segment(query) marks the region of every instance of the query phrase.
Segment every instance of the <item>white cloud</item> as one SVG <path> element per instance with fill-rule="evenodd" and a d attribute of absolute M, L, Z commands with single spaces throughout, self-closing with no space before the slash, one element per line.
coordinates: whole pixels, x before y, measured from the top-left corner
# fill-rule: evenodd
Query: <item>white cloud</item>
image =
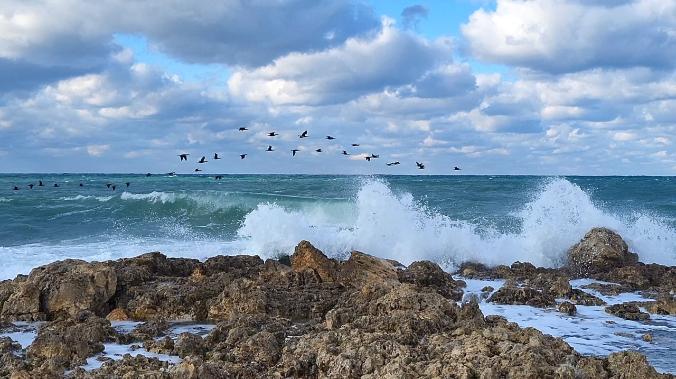
<path fill-rule="evenodd" d="M 110 145 L 105 144 L 103 145 L 90 145 L 86 146 L 86 150 L 89 155 L 94 157 L 98 157 L 101 156 L 110 149 Z"/>
<path fill-rule="evenodd" d="M 636 139 L 637 137 L 636 133 L 630 132 L 615 132 L 611 138 L 615 141 L 621 142 L 630 141 Z"/>

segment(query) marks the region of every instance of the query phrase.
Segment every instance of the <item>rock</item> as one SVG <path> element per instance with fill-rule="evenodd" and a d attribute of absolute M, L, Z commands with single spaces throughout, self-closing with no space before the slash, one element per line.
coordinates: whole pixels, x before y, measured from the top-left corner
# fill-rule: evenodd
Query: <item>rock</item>
<path fill-rule="evenodd" d="M 569 302 L 565 301 L 561 303 L 560 303 L 557 308 L 559 312 L 572 316 L 576 314 L 577 310 L 575 305 Z"/>
<path fill-rule="evenodd" d="M 18 371 L 26 369 L 26 362 L 20 357 L 21 345 L 8 337 L 0 337 L 0 377 L 5 378 L 9 378 L 12 374 Z"/>
<path fill-rule="evenodd" d="M 121 308 L 114 308 L 106 317 L 106 319 L 110 321 L 125 321 L 130 320 L 130 317 L 127 311 Z"/>
<path fill-rule="evenodd" d="M 607 303 L 599 298 L 595 296 L 585 292 L 579 289 L 571 289 L 565 296 L 568 300 L 574 304 L 580 305 L 591 306 L 599 306 L 604 305 Z"/>
<path fill-rule="evenodd" d="M 149 339 L 145 340 L 143 345 L 146 350 L 153 353 L 162 354 L 166 354 L 168 355 L 173 353 L 174 349 L 174 342 L 172 338 L 165 336 L 164 338 L 156 339 Z"/>
<path fill-rule="evenodd" d="M 333 282 L 337 280 L 338 272 L 338 263 L 335 261 L 328 258 L 320 250 L 316 248 L 308 241 L 301 241 L 296 247 L 293 255 L 291 258 L 291 266 L 294 271 L 299 272 L 307 270 L 311 270 L 315 272 L 323 282 Z"/>
<path fill-rule="evenodd" d="M 100 316 L 105 316 L 109 310 L 107 304 L 116 292 L 117 278 L 115 272 L 109 265 L 102 263 L 90 263 L 78 260 L 66 260 L 39 267 L 31 271 L 30 275 L 23 281 L 19 282 L 13 294 L 4 302 L 0 316 L 11 319 L 20 320 L 51 320 L 61 317 L 73 317 L 79 312 L 85 310 L 91 311 Z"/>
<path fill-rule="evenodd" d="M 153 320 L 139 325 L 133 329 L 130 335 L 134 340 L 141 341 L 150 340 L 159 337 L 165 336 L 166 332 L 170 326 L 166 321 L 162 320 Z"/>
<path fill-rule="evenodd" d="M 184 358 L 188 356 L 203 356 L 206 351 L 206 347 L 203 338 L 195 334 L 189 333 L 181 333 L 178 337 L 175 343 L 174 349 L 174 353 L 180 357 L 180 358 Z"/>
<path fill-rule="evenodd" d="M 646 342 L 652 342 L 653 338 L 653 336 L 649 333 L 647 333 L 642 336 L 642 340 Z"/>
<path fill-rule="evenodd" d="M 112 340 L 116 334 L 109 321 L 93 316 L 83 316 L 80 320 L 70 319 L 50 322 L 41 326 L 38 331 L 37 337 L 27 350 L 27 356 L 32 360 L 38 362 L 48 362 L 58 368 L 67 369 L 84 364 L 87 358 L 104 350 L 103 342 Z"/>
<path fill-rule="evenodd" d="M 463 291 L 458 284 L 453 279 L 450 274 L 444 272 L 437 264 L 427 261 L 413 262 L 409 267 L 398 271 L 398 277 L 400 282 L 405 283 L 411 283 L 423 288 L 428 288 L 437 292 L 446 298 L 458 301 L 462 299 Z"/>
<path fill-rule="evenodd" d="M 499 290 L 492 294 L 487 301 L 502 304 L 523 304 L 543 308 L 556 305 L 555 298 L 548 294 L 529 287 L 514 287 L 502 286 Z"/>
<path fill-rule="evenodd" d="M 640 321 L 649 319 L 650 317 L 648 313 L 642 312 L 640 310 L 637 306 L 626 303 L 621 304 L 616 304 L 605 308 L 605 311 L 618 317 L 629 320 Z"/>
<path fill-rule="evenodd" d="M 348 260 L 344 263 L 340 272 L 340 278 L 342 283 L 349 286 L 360 287 L 370 283 L 385 283 L 388 285 L 398 285 L 399 282 L 397 269 L 387 260 L 368 255 L 357 251 L 353 251 Z"/>
<path fill-rule="evenodd" d="M 654 368 L 649 365 L 645 356 L 636 352 L 620 352 L 610 354 L 607 359 L 608 363 L 608 368 L 613 378 L 643 378 L 648 379 L 665 377 L 667 376 L 658 374 Z"/>
<path fill-rule="evenodd" d="M 595 279 L 612 282 L 619 283 L 632 291 L 643 290 L 650 290 L 656 292 L 668 294 L 676 287 L 676 266 L 664 266 L 656 264 L 644 264 L 640 262 L 630 266 L 615 268 L 607 272 L 603 272 L 593 275 Z"/>
<path fill-rule="evenodd" d="M 614 268 L 622 267 L 634 264 L 638 262 L 638 256 L 628 251 L 628 247 L 626 243 L 619 234 L 606 228 L 593 228 L 584 237 L 580 242 L 572 247 L 568 252 L 568 267 L 574 275 L 581 277 L 602 272 L 607 272 Z"/>
<path fill-rule="evenodd" d="M 610 284 L 600 283 L 592 283 L 581 287 L 585 289 L 589 289 L 597 291 L 603 295 L 608 296 L 615 296 L 625 292 L 630 292 L 633 290 L 631 286 L 616 284 L 608 283 Z"/>
<path fill-rule="evenodd" d="M 654 302 L 650 302 L 645 305 L 646 310 L 650 313 L 662 315 L 676 315 L 676 301 L 672 298 L 667 298 L 662 300 L 658 300 Z"/>
<path fill-rule="evenodd" d="M 100 379 L 117 378 L 130 379 L 134 378 L 147 379 L 173 379 L 169 372 L 169 363 L 161 361 L 156 358 L 151 358 L 141 355 L 133 356 L 126 354 L 122 359 L 118 360 L 109 361 L 102 364 L 101 368 L 88 372 L 81 370 L 77 371 L 71 376 L 75 379 Z M 184 377 L 177 376 L 176 379 Z"/>

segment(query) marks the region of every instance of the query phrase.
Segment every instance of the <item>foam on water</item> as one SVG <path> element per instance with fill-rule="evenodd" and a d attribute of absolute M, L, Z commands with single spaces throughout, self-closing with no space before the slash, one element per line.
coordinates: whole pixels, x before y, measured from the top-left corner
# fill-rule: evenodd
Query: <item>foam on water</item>
<path fill-rule="evenodd" d="M 414 199 L 410 193 L 394 193 L 384 180 L 369 180 L 364 182 L 355 199 L 355 216 L 350 220 L 336 220 L 329 210 L 310 213 L 290 209 L 274 203 L 261 204 L 246 216 L 237 234 L 246 241 L 246 251 L 271 255 L 291 252 L 299 240 L 307 239 L 332 256 L 344 256 L 351 248 L 384 257 L 396 259 L 405 264 L 424 259 L 435 261 L 450 269 L 457 263 L 472 260 L 492 265 L 509 264 L 517 260 L 530 262 L 542 266 L 557 266 L 562 263 L 567 249 L 579 240 L 591 227 L 604 226 L 616 230 L 625 238 L 631 249 L 639 254 L 641 261 L 672 265 L 676 264 L 676 231 L 660 220 L 647 214 L 616 215 L 599 208 L 580 187 L 564 179 L 556 178 L 546 182 L 517 215 L 521 222 L 520 231 L 515 233 L 502 232 L 465 221 L 454 220 L 429 208 Z"/>

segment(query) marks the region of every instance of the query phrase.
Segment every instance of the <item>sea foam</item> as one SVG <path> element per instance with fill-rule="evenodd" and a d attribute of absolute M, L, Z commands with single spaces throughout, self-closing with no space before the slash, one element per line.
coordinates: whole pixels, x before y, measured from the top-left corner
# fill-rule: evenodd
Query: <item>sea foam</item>
<path fill-rule="evenodd" d="M 302 239 L 308 240 L 330 255 L 342 258 L 352 249 L 400 261 L 405 264 L 418 260 L 433 260 L 450 270 L 462 262 L 470 260 L 492 265 L 511 263 L 518 260 L 549 267 L 560 266 L 564 261 L 566 251 L 583 237 L 587 231 L 596 226 L 609 227 L 621 234 L 643 262 L 671 265 L 676 264 L 676 231 L 658 218 L 645 214 L 616 215 L 606 211 L 595 205 L 590 196 L 577 185 L 561 177 L 547 180 L 516 215 L 522 224 L 518 232 L 502 232 L 466 221 L 454 220 L 429 208 L 414 199 L 410 193 L 395 193 L 384 180 L 373 179 L 365 181 L 355 197 L 355 215 L 351 218 L 336 219 L 330 209 L 307 212 L 289 209 L 274 203 L 262 203 L 245 217 L 237 234 L 245 241 L 246 252 L 268 255 L 291 253 L 295 245 Z"/>

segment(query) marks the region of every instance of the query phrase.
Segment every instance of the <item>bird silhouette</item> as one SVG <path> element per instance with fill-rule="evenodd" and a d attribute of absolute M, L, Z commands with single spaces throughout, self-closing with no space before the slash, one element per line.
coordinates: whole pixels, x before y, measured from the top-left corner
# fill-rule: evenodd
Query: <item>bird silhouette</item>
<path fill-rule="evenodd" d="M 43 186 L 45 185 L 43 183 L 40 179 L 38 186 L 42 187 Z"/>
<path fill-rule="evenodd" d="M 127 188 L 129 187 L 131 183 L 129 182 L 127 182 L 125 183 Z"/>
<path fill-rule="evenodd" d="M 462 169 L 456 166 L 454 167 L 454 171 L 458 171 L 462 170 Z"/>
<path fill-rule="evenodd" d="M 178 156 L 180 157 L 180 161 L 185 161 L 183 160 L 187 161 L 190 154 L 182 153 L 184 154 L 179 154 Z"/>
<path fill-rule="evenodd" d="M 215 175 L 215 180 L 219 180 L 223 179 L 223 176 L 219 175 L 217 175 L 216 177 Z"/>
<path fill-rule="evenodd" d="M 366 156 L 365 159 L 370 162 L 372 158 L 371 156 Z"/>
<path fill-rule="evenodd" d="M 271 145 L 269 145 L 266 151 L 269 152 L 270 152 L 274 151 Z"/>
<path fill-rule="evenodd" d="M 270 132 L 269 131 L 268 136 L 273 137 L 278 136 L 279 134 L 273 131 L 274 132 Z"/>
<path fill-rule="evenodd" d="M 248 154 L 240 154 L 240 159 L 245 159 Z"/>
<path fill-rule="evenodd" d="M 316 149 L 315 152 L 320 153 L 322 152 L 322 149 L 320 148 L 318 149 Z"/>
<path fill-rule="evenodd" d="M 350 155 L 347 151 L 343 150 L 342 153 L 342 155 Z"/>
<path fill-rule="evenodd" d="M 59 187 L 59 184 L 58 183 L 54 183 L 53 187 Z"/>
<path fill-rule="evenodd" d="M 209 162 L 207 161 L 205 156 L 202 156 L 202 157 L 197 163 L 203 164 L 204 163 Z"/>
<path fill-rule="evenodd" d="M 371 158 L 379 158 L 379 155 L 373 154 L 371 154 Z"/>
<path fill-rule="evenodd" d="M 106 184 L 107 188 L 110 188 L 112 185 L 112 183 L 108 183 Z"/>
<path fill-rule="evenodd" d="M 360 144 L 356 143 L 352 143 L 351 146 L 356 147 L 360 146 Z"/>
<path fill-rule="evenodd" d="M 116 185 L 114 185 L 111 187 L 113 192 L 114 191 L 116 190 Z"/>
<path fill-rule="evenodd" d="M 400 162 L 398 161 L 394 161 L 396 162 L 392 162 L 385 164 L 388 166 L 400 165 Z"/>
<path fill-rule="evenodd" d="M 217 160 L 221 159 L 218 155 L 218 153 L 215 153 L 213 159 L 215 160 Z"/>
<path fill-rule="evenodd" d="M 291 150 L 292 152 L 292 156 L 295 156 L 297 152 L 301 151 L 298 149 L 293 149 Z"/>
<path fill-rule="evenodd" d="M 237 130 L 241 131 L 245 131 L 249 130 L 245 127 L 239 127 L 239 129 Z"/>
<path fill-rule="evenodd" d="M 30 189 L 33 189 L 34 185 L 34 183 L 33 185 L 32 183 L 28 185 Z"/>
<path fill-rule="evenodd" d="M 417 162 L 416 161 L 417 168 L 423 170 L 421 169 L 425 169 L 425 165 L 423 163 Z"/>
<path fill-rule="evenodd" d="M 169 176 L 174 176 L 177 174 L 174 172 L 170 172 L 165 175 Z"/>
<path fill-rule="evenodd" d="M 14 191 L 18 191 L 19 189 L 19 187 L 15 186 L 13 188 Z"/>
<path fill-rule="evenodd" d="M 84 187 L 83 183 L 79 183 L 79 187 Z"/>
<path fill-rule="evenodd" d="M 151 173 L 147 173 L 146 176 L 146 177 L 150 177 L 153 175 Z"/>
<path fill-rule="evenodd" d="M 201 172 L 202 170 L 198 168 L 197 168 L 193 171 L 196 172 Z"/>
<path fill-rule="evenodd" d="M 307 138 L 308 136 L 308 132 L 306 129 L 304 132 L 300 134 L 299 138 Z"/>
<path fill-rule="evenodd" d="M 336 138 L 329 135 L 325 137 L 327 138 L 325 139 L 330 140 L 335 140 Z"/>

